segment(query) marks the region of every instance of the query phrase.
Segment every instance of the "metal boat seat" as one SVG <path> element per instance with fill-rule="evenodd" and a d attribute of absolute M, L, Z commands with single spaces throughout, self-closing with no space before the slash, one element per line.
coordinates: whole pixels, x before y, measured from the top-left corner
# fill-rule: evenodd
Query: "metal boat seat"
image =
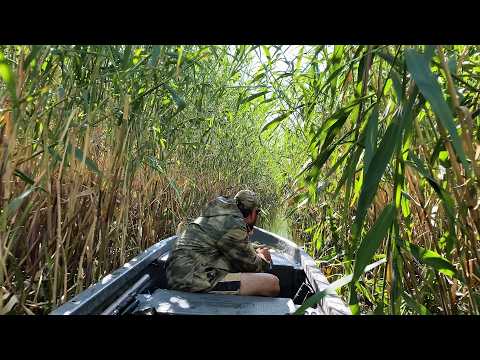
<path fill-rule="evenodd" d="M 275 298 L 255 296 L 246 296 L 215 294 L 195 293 L 191 293 L 172 290 L 158 289 L 151 295 L 145 294 L 141 294 L 136 297 L 139 302 L 136 312 L 143 313 L 149 310 L 158 314 L 206 315 L 281 315 L 293 313 L 297 307 L 290 298 Z"/>

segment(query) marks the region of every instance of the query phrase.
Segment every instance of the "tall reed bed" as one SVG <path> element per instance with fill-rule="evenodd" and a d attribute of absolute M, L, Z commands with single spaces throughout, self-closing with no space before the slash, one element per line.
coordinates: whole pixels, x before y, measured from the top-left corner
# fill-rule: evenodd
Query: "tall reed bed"
<path fill-rule="evenodd" d="M 280 197 L 292 224 L 294 236 L 305 243 L 331 281 L 349 275 L 353 278 L 339 289 L 355 313 L 420 314 L 478 314 L 480 305 L 479 230 L 480 48 L 476 46 L 391 46 L 387 45 L 242 46 L 4 46 L 0 48 L 0 149 L 0 288 L 0 313 L 39 313 L 48 311 L 167 234 L 172 233 L 179 221 L 192 216 L 212 195 L 231 194 L 243 187 L 255 188 L 269 208 L 278 207 Z M 375 261 L 374 269 L 363 271 Z"/>
<path fill-rule="evenodd" d="M 144 249 L 174 232 L 179 221 L 195 216 L 206 201 L 220 194 L 231 195 L 243 187 L 258 188 L 267 198 L 276 199 L 276 193 L 266 167 L 259 162 L 246 169 L 243 159 L 249 151 L 245 139 L 253 146 L 258 142 L 258 125 L 246 111 L 235 113 L 244 121 L 239 123 L 233 119 L 231 96 L 228 89 L 233 64 L 220 62 L 216 57 L 226 57 L 226 49 L 218 47 L 132 46 L 9 46 L 0 48 L 0 73 L 3 81 L 0 87 L 0 166 L 0 313 L 47 313 L 124 263 Z"/>
<path fill-rule="evenodd" d="M 476 46 L 335 46 L 300 47 L 287 72 L 276 69 L 275 63 L 281 61 L 285 54 L 283 48 L 263 49 L 266 60 L 264 66 L 271 90 L 279 100 L 272 109 L 280 116 L 268 121 L 263 127 L 266 132 L 279 128 L 279 137 L 293 136 L 303 150 L 304 165 L 297 168 L 296 184 L 290 184 L 289 204 L 296 234 L 305 240 L 309 249 L 332 280 L 345 275 L 354 274 L 349 286 L 340 289 L 347 298 L 354 313 L 367 312 L 395 314 L 479 314 L 480 300 L 479 233 L 479 140 L 480 48 Z M 363 275 L 363 271 L 368 264 L 383 259 L 385 263 Z"/>

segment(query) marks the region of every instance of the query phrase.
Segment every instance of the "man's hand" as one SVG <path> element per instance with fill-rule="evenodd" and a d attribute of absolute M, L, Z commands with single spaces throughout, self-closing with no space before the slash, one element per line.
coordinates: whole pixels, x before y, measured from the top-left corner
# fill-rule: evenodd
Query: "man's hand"
<path fill-rule="evenodd" d="M 268 262 L 270 263 L 272 261 L 269 249 L 265 247 L 261 248 L 256 249 L 257 254 L 263 259 Z"/>
<path fill-rule="evenodd" d="M 254 229 L 252 225 L 251 227 L 248 223 L 247 225 L 246 223 L 247 231 L 248 236 L 252 236 L 253 234 Z"/>

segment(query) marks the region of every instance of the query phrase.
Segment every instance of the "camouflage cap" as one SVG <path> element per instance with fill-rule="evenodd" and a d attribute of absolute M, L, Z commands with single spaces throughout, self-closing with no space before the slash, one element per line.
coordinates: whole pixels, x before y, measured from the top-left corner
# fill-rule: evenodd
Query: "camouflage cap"
<path fill-rule="evenodd" d="M 239 202 L 247 209 L 261 208 L 260 207 L 259 201 L 257 196 L 253 191 L 249 190 L 241 190 L 236 194 L 234 198 Z"/>

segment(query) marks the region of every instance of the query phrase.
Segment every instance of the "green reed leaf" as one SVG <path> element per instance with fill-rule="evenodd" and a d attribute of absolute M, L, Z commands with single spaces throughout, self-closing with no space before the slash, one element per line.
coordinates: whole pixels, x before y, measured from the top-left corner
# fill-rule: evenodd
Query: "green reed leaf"
<path fill-rule="evenodd" d="M 408 69 L 416 83 L 422 94 L 430 104 L 434 113 L 436 114 L 442 125 L 447 130 L 450 135 L 453 146 L 460 160 L 468 173 L 470 170 L 470 165 L 466 158 L 465 152 L 461 143 L 451 111 L 444 97 L 440 86 L 434 77 L 429 66 L 428 59 L 422 54 L 412 49 L 406 50 L 406 62 Z"/>

